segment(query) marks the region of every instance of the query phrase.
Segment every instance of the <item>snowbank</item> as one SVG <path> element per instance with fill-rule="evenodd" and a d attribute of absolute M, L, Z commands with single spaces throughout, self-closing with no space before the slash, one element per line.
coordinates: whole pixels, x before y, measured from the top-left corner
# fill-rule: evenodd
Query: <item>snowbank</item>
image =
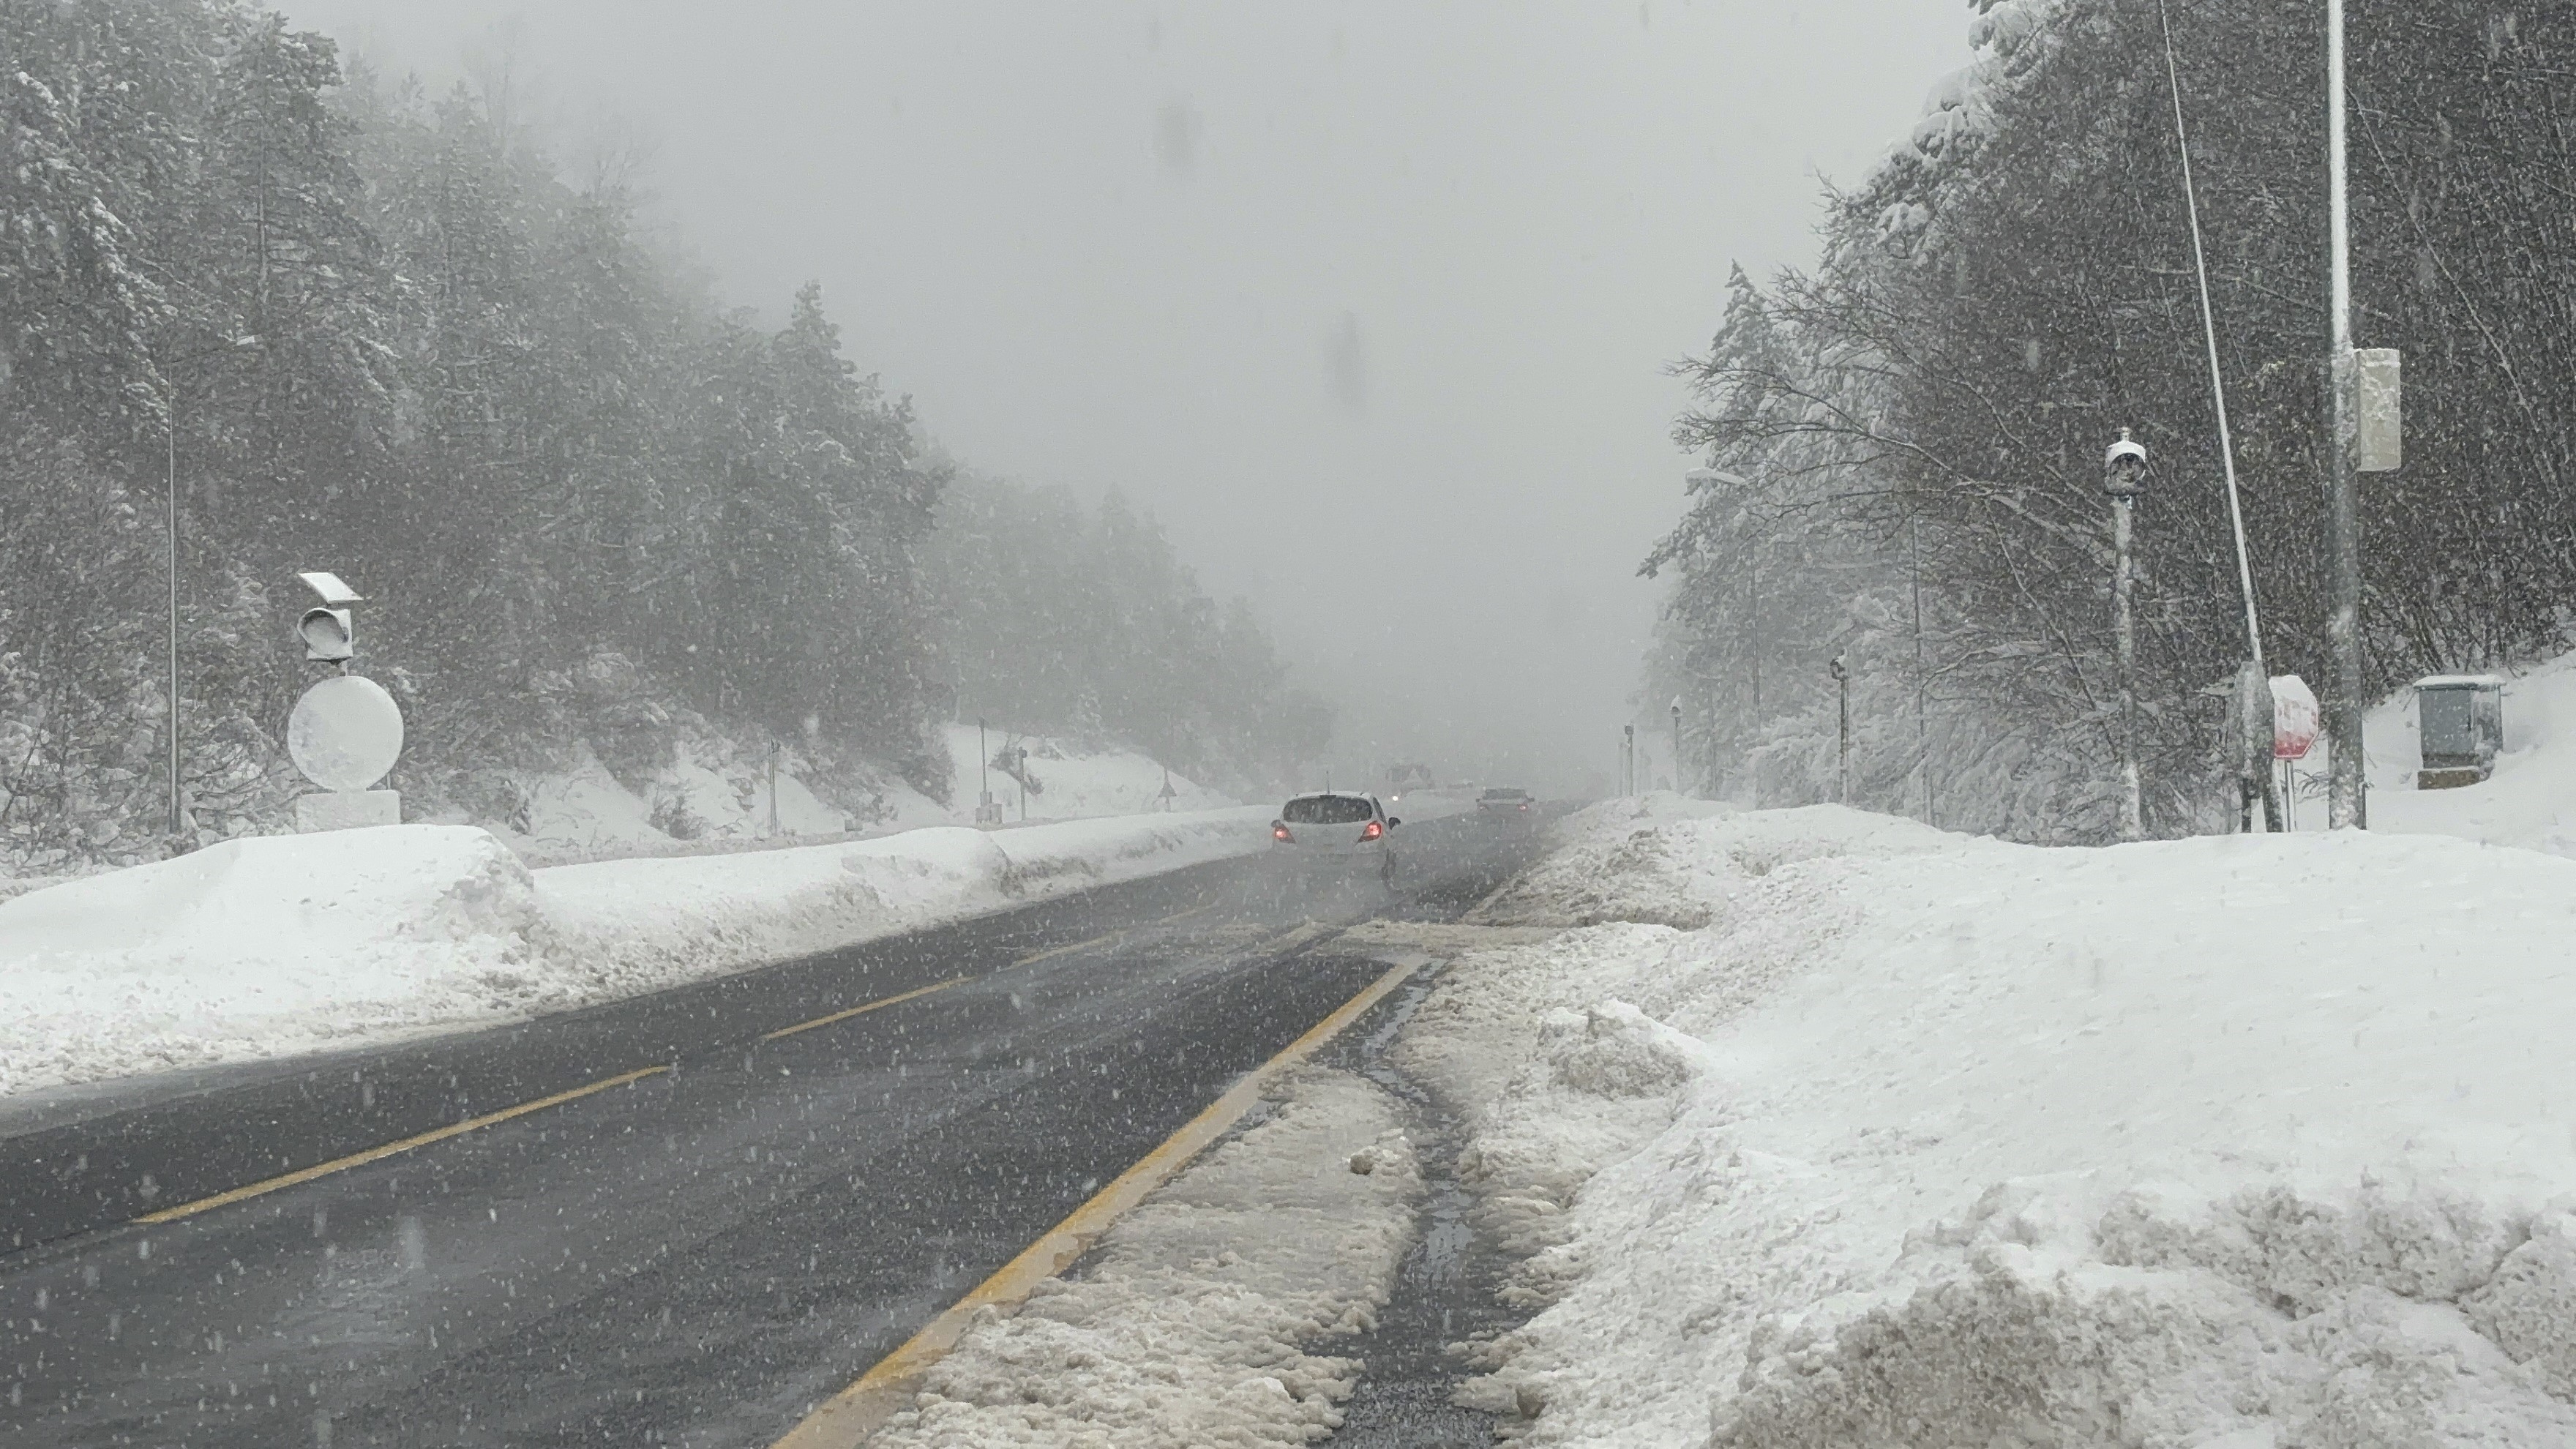
<path fill-rule="evenodd" d="M 587 1000 L 626 995 L 974 915 L 1034 899 L 1266 849 L 1266 810 L 1239 809 L 1068 822 L 992 832 L 950 826 L 844 844 L 703 857 L 607 861 L 534 872 L 553 945 L 549 958 L 564 963 Z"/>
<path fill-rule="evenodd" d="M 0 1092 L 287 1050 L 311 1050 L 429 1021 L 489 1016 L 527 974 L 543 921 L 531 873 L 493 836 L 472 827 L 401 826 L 314 836 L 243 838 L 173 859 L 53 885 L 0 906 Z"/>
<path fill-rule="evenodd" d="M 1266 811 L 1241 809 L 984 832 L 948 827 L 859 842 L 713 857 L 614 861 L 530 871 L 495 837 L 475 827 L 420 825 L 230 841 L 184 857 L 56 885 L 0 903 L 0 1094 L 181 1066 L 298 1053 L 575 1007 L 1003 908 L 1033 898 L 1260 850 Z"/>
<path fill-rule="evenodd" d="M 1348 1073 L 1310 1069 L 1293 1078 L 1282 1109 L 1201 1162 L 1112 1227 L 1082 1274 L 1044 1284 L 1015 1316 L 983 1318 L 927 1375 L 915 1409 L 896 1416 L 868 1442 L 879 1449 L 1009 1449 L 1014 1446 L 1114 1445 L 1147 1449 L 1306 1444 L 1337 1428 L 1361 1365 L 1313 1350 L 1373 1327 L 1410 1240 L 1422 1181 L 1395 1102 L 1382 1090 Z"/>
<path fill-rule="evenodd" d="M 1573 821 L 1568 846 L 1638 877 L 1493 902 L 1488 920 L 1605 917 L 1598 903 L 1633 894 L 1648 923 L 1616 920 L 1466 957 L 1414 1018 L 1399 1060 L 1471 1113 L 1483 1224 L 1525 1256 L 1509 1291 L 1539 1315 L 1484 1354 L 1476 1400 L 1533 1416 L 1525 1443 L 1765 1446 L 2064 1444 L 2390 1446 L 2576 1443 L 2576 1143 L 2565 1114 L 2564 1043 L 2576 1036 L 2576 862 L 2424 835 L 2218 837 L 2086 851 L 1970 841 L 1832 808 L 1708 817 L 1620 804 Z"/>

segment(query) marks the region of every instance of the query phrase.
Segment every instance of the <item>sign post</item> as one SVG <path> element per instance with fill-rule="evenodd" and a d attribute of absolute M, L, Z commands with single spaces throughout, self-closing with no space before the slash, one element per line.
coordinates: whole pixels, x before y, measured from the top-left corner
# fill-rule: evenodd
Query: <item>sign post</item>
<path fill-rule="evenodd" d="M 2316 695 L 2299 675 L 2275 676 L 2269 681 L 2274 704 L 2274 757 L 2280 771 L 2284 831 L 2295 829 L 2296 764 L 2306 758 L 2322 733 L 2322 711 Z"/>
<path fill-rule="evenodd" d="M 350 605 L 364 600 L 332 573 L 308 571 L 298 576 L 322 601 L 304 612 L 295 628 L 309 661 L 334 665 L 337 671 L 309 688 L 294 705 L 287 728 L 288 753 L 299 771 L 323 792 L 296 798 L 298 830 L 309 832 L 400 823 L 400 799 L 397 791 L 372 789 L 397 762 L 404 740 L 404 722 L 394 698 L 374 680 L 349 673 L 354 654 L 354 630 Z"/>

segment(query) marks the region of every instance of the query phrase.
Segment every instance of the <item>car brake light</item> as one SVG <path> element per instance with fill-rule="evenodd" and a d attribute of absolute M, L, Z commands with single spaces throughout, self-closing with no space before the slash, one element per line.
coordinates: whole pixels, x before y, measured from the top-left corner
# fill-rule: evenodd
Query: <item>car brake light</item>
<path fill-rule="evenodd" d="M 1383 824 L 1376 820 L 1371 820 L 1365 827 L 1359 838 L 1363 842 L 1376 840 L 1382 838 L 1385 833 Z"/>
<path fill-rule="evenodd" d="M 1292 842 L 1294 838 L 1288 827 L 1283 822 L 1274 822 L 1272 833 L 1274 840 L 1284 842 Z"/>
<path fill-rule="evenodd" d="M 1528 810 L 1529 805 L 1525 802 L 1518 806 L 1518 809 L 1524 812 Z"/>

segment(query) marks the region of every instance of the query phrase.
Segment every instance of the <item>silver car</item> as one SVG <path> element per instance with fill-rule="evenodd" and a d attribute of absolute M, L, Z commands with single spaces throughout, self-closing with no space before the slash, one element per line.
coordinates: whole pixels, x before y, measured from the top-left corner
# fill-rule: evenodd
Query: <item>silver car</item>
<path fill-rule="evenodd" d="M 1393 833 L 1401 820 L 1388 815 L 1374 794 L 1326 791 L 1297 796 L 1286 802 L 1271 829 L 1274 857 L 1301 866 L 1375 871 L 1391 886 L 1397 869 Z"/>

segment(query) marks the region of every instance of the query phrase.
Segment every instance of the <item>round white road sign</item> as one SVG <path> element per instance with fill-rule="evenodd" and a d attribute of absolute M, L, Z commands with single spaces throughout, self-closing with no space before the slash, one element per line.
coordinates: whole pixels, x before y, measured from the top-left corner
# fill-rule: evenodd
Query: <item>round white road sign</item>
<path fill-rule="evenodd" d="M 293 762 L 309 781 L 329 791 L 366 790 L 386 775 L 400 755 L 405 729 L 398 706 L 390 694 L 373 680 L 352 674 L 326 678 L 309 688 L 294 707 L 288 725 L 288 749 Z"/>

